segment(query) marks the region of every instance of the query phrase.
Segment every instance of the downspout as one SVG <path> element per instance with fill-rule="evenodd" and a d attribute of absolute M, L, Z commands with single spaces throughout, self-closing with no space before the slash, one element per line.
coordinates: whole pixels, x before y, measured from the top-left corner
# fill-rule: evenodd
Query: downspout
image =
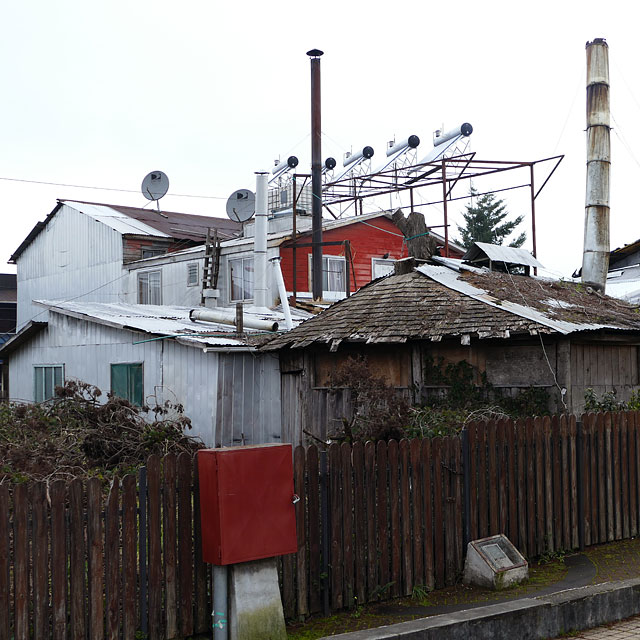
<path fill-rule="evenodd" d="M 601 292 L 605 291 L 610 249 L 609 230 L 610 220 L 609 187 L 611 157 L 610 152 L 610 112 L 608 46 L 604 38 L 598 38 L 586 44 L 587 64 L 587 165 L 584 243 L 582 273 L 582 282 Z"/>

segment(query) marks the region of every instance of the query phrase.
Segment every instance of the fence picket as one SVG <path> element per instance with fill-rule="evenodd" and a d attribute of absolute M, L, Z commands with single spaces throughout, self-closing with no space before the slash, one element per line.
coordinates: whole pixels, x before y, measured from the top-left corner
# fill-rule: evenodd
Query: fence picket
<path fill-rule="evenodd" d="M 527 497 L 526 466 L 527 462 L 526 451 L 526 426 L 523 420 L 519 419 L 516 423 L 517 470 L 518 519 L 518 548 L 528 555 L 528 551 L 527 506 Z"/>
<path fill-rule="evenodd" d="M 562 535 L 563 530 L 562 511 L 562 441 L 561 436 L 560 421 L 558 416 L 551 417 L 552 469 L 553 515 L 552 525 L 554 529 L 554 550 L 559 550 L 566 547 Z"/>
<path fill-rule="evenodd" d="M 165 632 L 167 639 L 171 640 L 177 636 L 178 632 L 177 609 L 177 567 L 176 546 L 177 540 L 176 495 L 176 486 L 177 464 L 175 454 L 170 453 L 163 457 L 163 487 L 162 491 L 163 505 L 163 548 L 165 601 Z"/>
<path fill-rule="evenodd" d="M 28 518 L 28 488 L 26 484 L 19 484 L 14 486 L 13 495 L 13 509 L 14 575 L 14 632 L 15 640 L 27 640 L 29 636 L 29 613 L 28 609 L 29 593 Z"/>
<path fill-rule="evenodd" d="M 509 503 L 508 508 L 509 538 L 514 544 L 518 544 L 518 499 L 516 477 L 516 465 L 517 455 L 515 441 L 516 443 L 515 424 L 513 421 L 509 421 L 506 429 L 507 447 L 508 477 L 508 485 Z"/>
<path fill-rule="evenodd" d="M 32 582 L 33 604 L 33 633 L 36 638 L 49 638 L 49 594 L 48 565 L 49 555 L 47 502 L 46 497 L 46 485 L 40 481 L 31 485 L 32 523 Z"/>
<path fill-rule="evenodd" d="M 445 584 L 445 553 L 443 523 L 443 484 L 442 461 L 442 453 L 443 443 L 442 438 L 437 437 L 432 440 L 431 445 L 432 450 L 433 494 L 434 534 L 435 580 L 435 588 L 442 588 Z"/>
<path fill-rule="evenodd" d="M 412 531 L 413 547 L 413 576 L 415 585 L 424 585 L 424 577 L 422 523 L 423 488 L 421 462 L 421 451 L 420 440 L 414 438 L 410 443 L 411 481 L 412 494 L 410 500 L 412 507 L 412 521 L 413 527 Z"/>
<path fill-rule="evenodd" d="M 478 528 L 478 481 L 477 476 L 478 472 L 477 457 L 477 427 L 475 423 L 471 423 L 466 427 L 468 436 L 469 458 L 469 468 L 468 472 L 469 478 L 469 503 L 470 507 L 469 520 L 469 530 L 470 540 L 474 540 L 479 537 Z M 425 474 L 427 469 L 425 465 Z"/>
<path fill-rule="evenodd" d="M 400 487 L 401 515 L 402 557 L 403 591 L 404 595 L 411 595 L 413 587 L 413 574 L 412 570 L 413 566 L 412 555 L 411 532 L 410 499 L 409 476 L 410 478 L 409 461 L 409 443 L 407 439 L 402 439 L 399 444 L 400 462 Z"/>
<path fill-rule="evenodd" d="M 331 604 L 333 609 L 338 610 L 342 608 L 344 603 L 343 596 L 343 552 L 341 495 L 340 462 L 340 445 L 335 443 L 330 445 L 328 450 L 330 498 L 329 502 L 331 514 L 330 544 L 331 548 L 330 556 L 331 594 Z"/>
<path fill-rule="evenodd" d="M 366 530 L 365 495 L 364 487 L 365 483 L 364 474 L 364 446 L 362 442 L 356 442 L 353 447 L 352 456 L 354 471 L 354 495 L 355 547 L 355 593 L 359 604 L 366 603 L 366 547 L 367 543 Z M 309 489 L 311 492 L 311 469 L 309 475 Z M 308 507 L 311 509 L 311 499 Z M 312 525 L 310 520 L 309 524 L 310 530 Z"/>
<path fill-rule="evenodd" d="M 612 465 L 613 487 L 614 523 L 614 539 L 619 540 L 622 536 L 622 518 L 621 499 L 622 493 L 621 484 L 621 457 L 620 453 L 621 435 L 621 412 L 612 412 Z"/>
<path fill-rule="evenodd" d="M 391 594 L 395 597 L 399 596 L 401 592 L 402 567 L 401 560 L 402 549 L 401 544 L 400 519 L 399 478 L 399 458 L 398 443 L 392 439 L 388 444 L 389 476 L 389 498 L 391 521 Z M 369 544 L 369 550 L 370 554 L 375 552 L 375 545 L 370 539 Z M 380 587 L 385 586 L 381 582 Z"/>
<path fill-rule="evenodd" d="M 66 508 L 65 504 L 66 488 L 65 481 L 57 480 L 52 482 L 49 488 L 51 528 L 51 593 L 52 615 L 52 640 L 65 640 L 67 636 L 67 569 Z"/>
<path fill-rule="evenodd" d="M 493 471 L 488 474 L 489 492 L 489 535 L 495 535 L 500 533 L 499 516 L 499 476 L 496 445 L 497 433 L 497 423 L 492 419 L 487 425 L 488 468 Z"/>
<path fill-rule="evenodd" d="M 106 639 L 111 640 L 118 640 L 120 627 L 120 531 L 119 498 L 120 494 L 118 477 L 114 477 L 107 499 L 105 518 L 105 575 Z"/>
<path fill-rule="evenodd" d="M 478 475 L 477 479 L 478 505 L 478 537 L 483 538 L 489 535 L 489 517 L 488 496 L 489 492 L 487 482 L 487 424 L 479 424 L 477 431 L 477 461 Z M 436 490 L 434 485 L 434 491 Z"/>
<path fill-rule="evenodd" d="M 9 490 L 7 484 L 0 484 L 0 640 L 9 640 L 10 636 L 11 617 L 10 614 L 10 546 L 10 528 L 9 524 L 10 502 Z"/>
<path fill-rule="evenodd" d="M 85 636 L 85 551 L 83 521 L 83 485 L 81 479 L 75 478 L 69 485 L 69 556 L 70 590 L 69 606 L 70 614 L 70 632 L 71 640 L 84 640 Z"/>
<path fill-rule="evenodd" d="M 148 625 L 150 638 L 160 638 L 162 633 L 162 602 L 163 598 L 162 577 L 161 530 L 161 497 L 160 493 L 161 479 L 160 458 L 156 455 L 151 455 L 147 462 L 148 548 Z"/>
<path fill-rule="evenodd" d="M 306 452 L 306 460 L 309 484 L 308 491 L 308 508 L 309 530 L 308 536 L 309 556 L 309 605 L 310 613 L 318 613 L 322 607 L 322 584 L 320 566 L 321 553 L 320 544 L 321 527 L 320 508 L 320 480 L 318 450 L 316 445 L 310 445 Z"/>
<path fill-rule="evenodd" d="M 507 488 L 508 453 L 506 449 L 506 431 L 507 421 L 502 419 L 497 422 L 497 447 L 498 477 L 499 481 L 498 490 L 498 495 L 499 505 L 498 509 L 499 521 L 499 532 L 507 534 L 508 511 Z"/>
<path fill-rule="evenodd" d="M 379 560 L 378 570 L 379 582 L 382 586 L 389 582 L 389 560 L 390 556 L 389 539 L 389 521 L 387 516 L 388 474 L 387 442 L 381 441 L 376 444 L 377 499 L 377 511 L 376 515 L 378 532 L 377 535 L 377 552 Z M 386 593 L 381 595 L 385 597 Z"/>
<path fill-rule="evenodd" d="M 544 416 L 542 421 L 543 435 L 544 471 L 545 518 L 545 539 L 547 548 L 552 551 L 556 549 L 556 542 L 554 538 L 553 515 L 553 486 L 552 463 L 551 421 L 549 416 Z"/>
<path fill-rule="evenodd" d="M 342 509 L 343 537 L 343 589 L 344 607 L 353 608 L 357 603 L 354 599 L 354 572 L 353 549 L 353 490 L 351 448 L 350 444 L 344 443 L 340 447 L 342 484 L 342 499 L 341 503 Z"/>
<path fill-rule="evenodd" d="M 444 495 L 444 534 L 445 566 L 445 584 L 450 585 L 454 583 L 456 577 L 455 570 L 455 547 L 454 510 L 460 506 L 455 504 L 455 491 L 454 487 L 455 475 L 455 470 L 453 466 L 452 437 L 443 437 L 442 458 L 442 468 Z"/>
<path fill-rule="evenodd" d="M 528 557 L 531 558 L 535 556 L 537 552 L 536 521 L 536 493 L 535 472 L 536 468 L 535 451 L 535 435 L 533 418 L 526 418 L 526 473 L 527 513 L 528 528 L 527 529 L 527 543 Z"/>
<path fill-rule="evenodd" d="M 629 437 L 629 430 L 627 412 L 620 412 L 620 450 L 621 466 L 620 470 L 622 499 L 621 500 L 622 529 L 621 536 L 626 539 L 630 537 L 630 520 L 629 489 L 630 467 L 629 460 L 630 456 Z"/>
<path fill-rule="evenodd" d="M 612 444 L 612 416 L 610 412 L 606 412 L 604 416 L 605 438 L 605 458 L 606 490 L 607 512 L 607 541 L 611 541 L 614 539 L 615 527 L 614 496 L 613 497 L 614 479 L 614 470 L 612 467 L 613 457 Z"/>
<path fill-rule="evenodd" d="M 294 452 L 294 489 L 299 498 L 295 506 L 296 518 L 297 544 L 298 548 L 296 562 L 297 575 L 296 579 L 297 589 L 297 614 L 301 619 L 309 613 L 308 601 L 307 566 L 306 543 L 307 536 L 306 519 L 306 510 L 307 498 L 305 480 L 305 452 L 303 446 L 297 446 Z"/>
<path fill-rule="evenodd" d="M 425 585 L 430 589 L 434 589 L 434 566 L 433 533 L 432 498 L 431 465 L 431 441 L 428 439 L 424 439 L 421 444 L 421 461 L 423 469 L 423 486 L 424 540 Z"/>
<path fill-rule="evenodd" d="M 577 548 L 579 545 L 579 528 L 577 520 L 577 516 L 579 512 L 578 505 L 577 468 L 577 425 L 575 416 L 569 416 L 569 450 L 570 460 L 569 469 L 570 495 L 570 501 L 571 505 L 570 510 L 572 514 L 571 537 L 571 548 Z"/>
<path fill-rule="evenodd" d="M 598 413 L 596 417 L 597 441 L 597 467 L 598 471 L 596 479 L 596 486 L 598 498 L 598 514 L 599 528 L 597 543 L 604 543 L 607 539 L 607 510 L 606 471 L 606 465 L 605 461 L 606 457 L 606 435 L 604 417 L 604 413 Z"/>
<path fill-rule="evenodd" d="M 89 608 L 88 612 L 89 634 L 92 639 L 99 640 L 104 637 L 104 555 L 102 513 L 102 481 L 97 478 L 92 478 L 87 481 L 86 489 L 87 499 L 87 536 L 88 558 L 88 592 Z"/>
<path fill-rule="evenodd" d="M 176 477 L 178 484 L 178 578 L 178 601 L 180 605 L 180 635 L 185 636 L 193 635 L 193 552 L 193 509 L 192 505 L 193 487 L 193 456 L 185 451 L 176 458 Z"/>
<path fill-rule="evenodd" d="M 136 632 L 136 531 L 136 477 L 130 474 L 123 477 L 122 488 L 122 604 L 123 618 L 122 622 L 123 640 L 134 640 Z"/>
<path fill-rule="evenodd" d="M 637 485 L 637 466 L 636 462 L 637 432 L 637 424 L 636 419 L 637 415 L 635 411 L 631 411 L 627 413 L 628 428 L 629 486 L 629 522 L 630 529 L 628 534 L 632 537 L 636 537 L 638 533 Z"/>

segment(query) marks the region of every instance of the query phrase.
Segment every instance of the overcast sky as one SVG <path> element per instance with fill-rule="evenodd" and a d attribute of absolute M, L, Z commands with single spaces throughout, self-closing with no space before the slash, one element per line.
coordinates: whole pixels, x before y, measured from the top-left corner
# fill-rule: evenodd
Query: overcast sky
<path fill-rule="evenodd" d="M 478 159 L 532 161 L 563 153 L 566 157 L 536 202 L 538 258 L 553 273 L 566 276 L 581 265 L 585 182 L 585 42 L 606 37 L 610 50 L 612 135 L 611 248 L 640 239 L 637 186 L 640 182 L 640 84 L 637 21 L 629 2 L 450 2 L 304 2 L 126 1 L 25 1 L 4 4 L 0 48 L 2 91 L 0 106 L 0 190 L 4 225 L 0 238 L 0 261 L 6 262 L 36 222 L 43 219 L 60 198 L 143 206 L 149 202 L 138 192 L 144 175 L 159 168 L 170 176 L 170 195 L 161 202 L 164 209 L 223 216 L 226 197 L 237 188 L 254 188 L 254 171 L 271 167 L 276 156 L 299 155 L 301 171 L 307 171 L 310 156 L 309 49 L 322 48 L 323 158 L 371 144 L 380 160 L 387 140 L 419 134 L 424 152 L 431 148 L 432 131 L 470 122 L 474 128 L 470 144 Z M 523 230 L 530 231 L 528 193 L 508 192 L 503 196 L 512 214 L 526 213 Z M 19 180 L 122 189 L 108 191 L 36 184 Z M 464 202 L 451 205 L 454 238 Z M 426 214 L 429 225 L 443 224 L 435 207 Z M 175 194 L 209 196 L 204 198 L 179 197 Z"/>

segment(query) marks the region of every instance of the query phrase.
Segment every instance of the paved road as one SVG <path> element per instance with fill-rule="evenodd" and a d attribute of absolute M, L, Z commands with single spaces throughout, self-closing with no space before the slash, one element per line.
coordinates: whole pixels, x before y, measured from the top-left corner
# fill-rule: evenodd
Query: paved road
<path fill-rule="evenodd" d="M 615 624 L 604 626 L 585 631 L 575 636 L 571 636 L 572 640 L 582 639 L 585 640 L 627 640 L 640 638 L 640 615 Z M 566 639 L 566 636 L 561 637 Z"/>

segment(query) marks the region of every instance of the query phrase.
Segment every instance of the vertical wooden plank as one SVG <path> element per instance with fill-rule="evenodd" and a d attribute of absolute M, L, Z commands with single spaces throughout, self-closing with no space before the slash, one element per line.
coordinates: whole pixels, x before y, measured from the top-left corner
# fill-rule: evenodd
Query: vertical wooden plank
<path fill-rule="evenodd" d="M 554 415 L 551 419 L 552 462 L 553 509 L 553 522 L 555 549 L 558 550 L 566 547 L 563 540 L 562 534 L 563 530 L 562 513 L 562 442 L 560 434 L 560 416 Z"/>
<path fill-rule="evenodd" d="M 401 558 L 402 553 L 400 519 L 399 463 L 399 458 L 398 443 L 392 439 L 388 444 L 389 480 L 389 499 L 391 519 L 391 594 L 395 597 L 399 596 L 401 592 L 402 569 Z M 372 550 L 370 538 L 370 552 Z"/>
<path fill-rule="evenodd" d="M 622 494 L 621 487 L 621 460 L 620 451 L 621 429 L 620 419 L 621 413 L 617 411 L 611 414 L 612 419 L 611 423 L 612 429 L 612 467 L 613 489 L 614 532 L 614 539 L 619 540 L 622 536 L 622 519 L 621 498 Z"/>
<path fill-rule="evenodd" d="M 509 420 L 506 429 L 506 443 L 508 470 L 508 494 L 509 498 L 508 509 L 508 517 L 509 529 L 508 533 L 510 540 L 517 544 L 518 538 L 518 488 L 516 478 L 516 468 L 517 452 L 516 445 L 515 424 L 513 420 Z"/>
<path fill-rule="evenodd" d="M 506 440 L 507 421 L 502 419 L 497 422 L 497 457 L 499 473 L 498 498 L 499 505 L 498 509 L 499 513 L 499 531 L 507 536 L 508 515 L 507 482 L 508 469 Z"/>
<path fill-rule="evenodd" d="M 569 466 L 570 474 L 570 495 L 572 519 L 571 522 L 571 547 L 576 549 L 579 545 L 578 520 L 577 522 L 578 512 L 577 463 L 577 428 L 575 415 L 571 415 L 568 420 L 569 434 L 569 452 L 570 462 Z"/>
<path fill-rule="evenodd" d="M 629 495 L 629 460 L 630 454 L 628 421 L 626 412 L 619 412 L 620 436 L 620 466 L 621 500 L 622 530 L 621 534 L 622 538 L 627 539 L 630 537 L 630 518 Z"/>
<path fill-rule="evenodd" d="M 629 533 L 629 537 L 636 537 L 638 533 L 638 519 L 637 496 L 637 467 L 636 462 L 637 432 L 636 413 L 630 410 L 627 414 L 628 433 L 629 483 L 629 524 L 630 528 Z"/>
<path fill-rule="evenodd" d="M 87 482 L 86 488 L 87 494 L 87 534 L 88 556 L 88 592 L 89 608 L 88 612 L 89 634 L 92 639 L 100 639 L 104 637 L 104 555 L 102 511 L 102 482 L 97 478 L 90 478 Z"/>
<path fill-rule="evenodd" d="M 340 444 L 334 443 L 329 446 L 328 452 L 330 491 L 331 527 L 330 537 L 331 543 L 330 565 L 331 583 L 331 607 L 334 612 L 343 608 L 344 604 L 343 595 L 343 544 L 342 511 L 341 507 L 342 503 L 340 469 Z"/>
<path fill-rule="evenodd" d="M 163 457 L 163 484 L 162 489 L 163 507 L 162 511 L 163 517 L 163 533 L 162 537 L 163 545 L 165 602 L 164 612 L 165 616 L 165 633 L 168 640 L 175 638 L 178 634 L 177 609 L 177 568 L 176 545 L 177 540 L 176 495 L 176 484 L 177 464 L 175 454 L 170 453 Z"/>
<path fill-rule="evenodd" d="M 615 527 L 615 518 L 613 492 L 614 480 L 613 482 L 614 472 L 612 465 L 613 461 L 612 442 L 612 416 L 609 411 L 604 414 L 605 440 L 604 446 L 605 452 L 605 476 L 607 512 L 607 541 L 611 541 L 614 539 Z"/>
<path fill-rule="evenodd" d="M 489 496 L 489 520 L 490 522 L 489 535 L 495 535 L 500 533 L 499 512 L 499 472 L 496 446 L 497 430 L 497 423 L 492 419 L 487 425 L 488 470 Z"/>
<path fill-rule="evenodd" d="M 478 536 L 481 538 L 489 536 L 489 506 L 487 477 L 488 473 L 487 450 L 487 425 L 484 423 L 477 426 L 477 473 L 478 495 Z"/>
<path fill-rule="evenodd" d="M 107 500 L 105 516 L 105 572 L 106 638 L 110 640 L 118 640 L 120 628 L 120 528 L 119 505 L 119 478 L 114 477 Z"/>
<path fill-rule="evenodd" d="M 528 534 L 527 525 L 529 521 L 527 514 L 527 486 L 528 480 L 527 469 L 526 442 L 526 427 L 525 423 L 522 419 L 518 419 L 515 426 L 516 434 L 517 460 L 517 484 L 518 506 L 518 548 L 528 555 Z"/>
<path fill-rule="evenodd" d="M 200 522 L 200 505 L 199 494 L 192 489 L 194 485 L 194 457 L 188 453 L 184 452 L 177 457 L 176 464 L 178 516 L 177 528 L 178 542 L 178 599 L 180 612 L 179 619 L 180 634 L 182 637 L 194 634 L 195 618 L 199 628 L 210 629 L 211 621 L 212 602 L 206 602 L 206 571 L 202 558 L 202 542 Z M 196 598 L 194 599 L 194 551 L 197 562 L 195 566 L 195 582 L 197 589 Z M 197 514 L 194 525 L 194 509 Z M 194 601 L 196 605 L 194 614 Z"/>
<path fill-rule="evenodd" d="M 421 459 L 423 470 L 423 505 L 424 521 L 424 553 L 425 575 L 425 586 L 430 589 L 434 589 L 434 566 L 433 533 L 434 527 L 433 523 L 432 500 L 431 465 L 431 441 L 428 439 L 424 439 L 421 444 Z"/>
<path fill-rule="evenodd" d="M 444 559 L 445 555 L 444 536 L 443 501 L 443 488 L 442 455 L 443 442 L 441 438 L 434 438 L 431 443 L 433 466 L 433 503 L 434 525 L 434 545 L 435 567 L 435 584 L 436 588 L 442 588 L 445 584 L 445 564 Z"/>
<path fill-rule="evenodd" d="M 471 423 L 467 427 L 469 450 L 469 500 L 470 504 L 469 525 L 470 539 L 474 540 L 479 538 L 478 527 L 478 487 L 477 440 L 477 427 L 475 423 Z M 424 467 L 426 473 L 427 467 Z"/>
<path fill-rule="evenodd" d="M 454 525 L 455 569 L 454 580 L 456 580 L 463 570 L 464 560 L 463 537 L 463 521 L 462 516 L 464 507 L 463 498 L 463 474 L 462 451 L 462 442 L 460 437 L 452 438 L 453 450 L 453 461 L 455 472 L 454 479 L 454 502 L 452 506 L 454 513 Z"/>
<path fill-rule="evenodd" d="M 449 437 L 443 438 L 442 459 L 442 466 L 444 498 L 444 534 L 445 542 L 444 546 L 445 552 L 445 584 L 450 585 L 454 583 L 456 577 L 455 570 L 455 539 L 456 533 L 454 523 L 455 523 L 454 512 L 456 507 L 455 500 L 455 470 L 454 466 L 452 442 L 453 438 Z"/>
<path fill-rule="evenodd" d="M 401 467 L 400 487 L 401 499 L 401 524 L 402 528 L 403 586 L 403 591 L 404 595 L 410 595 L 413 588 L 413 567 L 411 533 L 410 496 L 409 478 L 410 474 L 409 464 L 410 458 L 409 443 L 407 439 L 402 439 L 399 444 Z"/>
<path fill-rule="evenodd" d="M 596 419 L 594 414 L 590 413 L 586 422 L 588 424 L 589 444 L 588 458 L 585 464 L 588 466 L 589 474 L 589 498 L 591 507 L 590 528 L 590 545 L 596 544 L 599 539 L 598 528 L 599 528 L 598 515 L 598 491 L 597 480 L 598 476 L 597 459 L 597 448 L 598 444 L 597 439 Z"/>
<path fill-rule="evenodd" d="M 534 417 L 535 446 L 536 502 L 536 550 L 538 555 L 542 554 L 545 550 L 545 537 L 544 514 L 545 505 L 544 486 L 544 466 L 543 443 L 544 436 L 542 418 Z"/>
<path fill-rule="evenodd" d="M 577 452 L 577 455 L 582 457 L 583 482 L 582 487 L 578 487 L 578 492 L 582 491 L 584 507 L 584 538 L 586 547 L 591 545 L 592 519 L 591 477 L 593 472 L 589 465 L 592 446 L 592 435 L 589 415 L 585 414 L 581 415 L 582 431 L 582 450 Z M 563 530 L 563 545 L 565 549 L 567 548 Z"/>
<path fill-rule="evenodd" d="M 603 544 L 607 539 L 607 501 L 606 456 L 607 452 L 606 439 L 605 418 L 604 413 L 596 413 L 597 443 L 597 466 L 598 470 L 597 483 L 599 518 L 599 537 L 598 542 Z"/>
<path fill-rule="evenodd" d="M 123 640 L 134 640 L 136 631 L 136 557 L 137 553 L 136 546 L 137 529 L 136 524 L 136 476 L 128 473 L 123 479 L 122 504 L 122 584 Z"/>
<path fill-rule="evenodd" d="M 13 490 L 13 523 L 14 563 L 13 573 L 14 581 L 13 585 L 14 595 L 14 640 L 29 640 L 29 577 L 28 536 L 28 500 L 26 484 L 16 484 Z"/>
<path fill-rule="evenodd" d="M 380 585 L 385 585 L 389 583 L 390 567 L 389 520 L 387 513 L 388 501 L 388 466 L 387 443 L 383 441 L 379 441 L 376 446 L 377 494 L 377 512 L 376 516 L 377 520 L 377 554 L 379 558 L 379 565 L 378 572 Z M 383 597 L 388 593 L 382 593 Z"/>
<path fill-rule="evenodd" d="M 342 484 L 342 510 L 343 532 L 343 571 L 344 593 L 344 606 L 351 608 L 358 604 L 354 597 L 355 593 L 354 588 L 353 533 L 354 528 L 353 515 L 353 488 L 351 454 L 351 445 L 344 443 L 341 446 Z"/>
<path fill-rule="evenodd" d="M 423 542 L 423 515 L 422 511 L 423 501 L 422 489 L 423 491 L 421 456 L 421 443 L 420 439 L 414 438 L 410 443 L 411 483 L 412 493 L 410 501 L 412 507 L 413 569 L 414 584 L 419 585 L 424 585 Z"/>
<path fill-rule="evenodd" d="M 545 539 L 547 548 L 551 550 L 555 550 L 559 548 L 554 537 L 553 508 L 553 496 L 552 451 L 551 428 L 551 420 L 549 416 L 544 416 L 542 421 L 543 429 L 544 472 L 545 512 Z"/>
<path fill-rule="evenodd" d="M 160 477 L 161 479 L 160 458 L 154 454 L 149 457 L 147 462 L 148 502 L 148 555 L 149 559 L 148 572 L 148 611 L 149 621 L 148 625 L 150 638 L 160 638 L 162 633 L 162 603 L 163 599 L 162 586 L 161 528 L 162 524 L 161 513 Z"/>
<path fill-rule="evenodd" d="M 355 558 L 355 595 L 358 599 L 358 603 L 362 604 L 366 602 L 366 551 L 367 547 L 366 526 L 365 495 L 364 487 L 365 483 L 364 468 L 364 446 L 362 442 L 357 442 L 353 445 L 352 454 L 354 473 L 354 510 L 355 532 L 354 554 Z"/>
<path fill-rule="evenodd" d="M 193 557 L 193 570 L 195 577 L 195 609 L 193 625 L 194 633 L 204 633 L 210 630 L 211 624 L 211 612 L 213 608 L 213 601 L 209 596 L 207 585 L 208 579 L 208 569 L 202 558 L 202 526 L 200 512 L 200 486 L 198 472 L 198 459 L 196 455 L 193 459 Z"/>
<path fill-rule="evenodd" d="M 537 555 L 536 511 L 536 475 L 535 442 L 535 432 L 533 419 L 528 417 L 525 422 L 526 426 L 526 457 L 527 463 L 525 483 L 527 491 L 527 519 L 528 523 L 527 536 L 527 543 L 528 555 L 530 558 Z"/>
<path fill-rule="evenodd" d="M 11 620 L 10 611 L 10 547 L 9 543 L 10 539 L 10 526 L 9 515 L 11 511 L 9 495 L 9 490 L 7 484 L 0 484 L 0 640 L 9 640 Z"/>
<path fill-rule="evenodd" d="M 32 587 L 33 609 L 33 634 L 35 638 L 46 638 L 50 636 L 49 629 L 49 588 L 48 563 L 49 557 L 48 520 L 46 496 L 46 484 L 38 482 L 31 485 L 32 526 Z"/>
<path fill-rule="evenodd" d="M 563 521 L 563 538 L 566 549 L 570 548 L 571 542 L 571 526 L 572 516 L 571 511 L 574 506 L 571 501 L 571 485 L 570 462 L 570 446 L 569 425 L 566 416 L 562 416 L 560 426 L 562 442 L 562 460 L 563 476 L 562 499 Z"/>
<path fill-rule="evenodd" d="M 321 551 L 320 546 L 321 525 L 320 516 L 320 481 L 318 449 L 314 444 L 307 448 L 306 454 L 308 471 L 309 525 L 309 581 L 310 585 L 309 602 L 310 613 L 318 613 L 322 607 L 320 564 Z"/>
<path fill-rule="evenodd" d="M 69 561 L 70 583 L 70 600 L 69 604 L 70 614 L 70 640 L 84 640 L 85 636 L 85 551 L 83 523 L 83 488 L 82 481 L 76 477 L 69 485 Z"/>
<path fill-rule="evenodd" d="M 297 588 L 296 600 L 297 604 L 297 616 L 302 619 L 309 614 L 308 597 L 308 573 L 306 549 L 307 532 L 307 501 L 305 463 L 305 452 L 303 446 L 297 446 L 294 451 L 294 490 L 299 499 L 295 506 L 296 514 L 297 548 L 296 566 L 297 574 L 296 580 Z"/>
<path fill-rule="evenodd" d="M 65 640 L 67 636 L 67 585 L 68 581 L 67 570 L 66 517 L 65 499 L 66 491 L 65 481 L 58 480 L 51 483 L 49 490 L 51 521 L 51 589 L 52 615 L 52 640 Z"/>
<path fill-rule="evenodd" d="M 296 592 L 295 583 L 295 577 L 296 573 L 294 563 L 295 554 L 289 554 L 280 557 L 282 572 L 282 600 L 284 615 L 286 619 L 294 619 L 296 608 L 295 596 Z"/>

